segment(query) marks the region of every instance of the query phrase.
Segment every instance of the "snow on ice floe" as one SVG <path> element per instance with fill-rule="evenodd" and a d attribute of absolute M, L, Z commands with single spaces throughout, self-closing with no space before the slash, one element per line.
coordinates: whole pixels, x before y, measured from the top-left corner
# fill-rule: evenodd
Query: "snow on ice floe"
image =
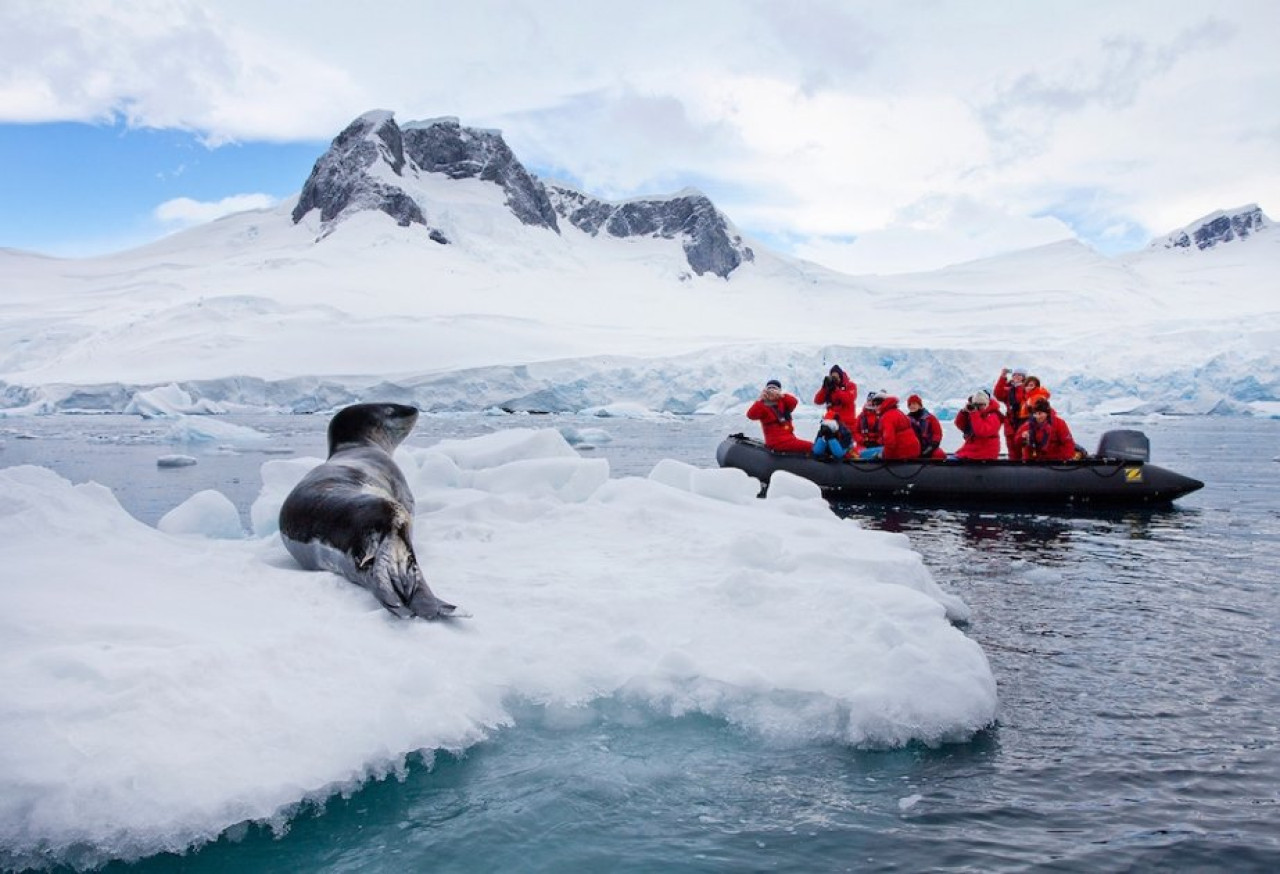
<path fill-rule="evenodd" d="M 432 588 L 474 617 L 449 623 L 397 620 L 364 591 L 331 574 L 302 572 L 282 549 L 271 521 L 290 488 L 319 458 L 265 462 L 252 539 L 219 540 L 166 533 L 135 521 L 100 485 L 73 485 L 46 469 L 28 466 L 0 470 L 0 733 L 0 865 L 132 858 L 201 843 L 240 821 L 287 816 L 292 806 L 397 770 L 414 750 L 464 750 L 513 722 L 528 704 L 587 712 L 600 699 L 625 700 L 656 721 L 697 712 L 728 720 L 772 744 L 841 743 L 865 747 L 964 740 L 995 719 L 995 680 L 982 649 L 948 621 L 968 615 L 962 600 L 941 590 L 903 535 L 865 530 L 803 493 L 756 501 L 754 484 L 736 470 L 700 470 L 663 461 L 649 478 L 609 479 L 607 461 L 580 458 L 554 429 L 494 433 L 396 453 L 417 497 L 415 541 Z M 184 531 L 209 535 L 231 517 L 193 497 Z"/>
<path fill-rule="evenodd" d="M 164 515 L 157 523 L 158 530 L 171 534 L 189 534 L 218 539 L 239 539 L 245 536 L 238 511 L 233 502 L 219 491 L 210 489 L 198 492 Z"/>

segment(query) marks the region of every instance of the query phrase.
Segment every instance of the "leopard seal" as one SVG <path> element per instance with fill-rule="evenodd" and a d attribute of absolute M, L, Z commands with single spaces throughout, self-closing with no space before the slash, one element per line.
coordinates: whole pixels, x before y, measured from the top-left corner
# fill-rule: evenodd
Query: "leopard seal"
<path fill-rule="evenodd" d="M 391 403 L 362 403 L 343 408 L 334 415 L 328 426 L 328 460 L 310 471 L 286 497 L 279 514 L 279 532 L 289 553 L 306 570 L 329 570 L 370 591 L 387 610 L 400 617 L 447 618 L 457 609 L 434 596 L 423 575 L 412 546 L 413 495 L 402 472 L 391 455 L 414 427 L 419 413 L 414 407 Z"/>

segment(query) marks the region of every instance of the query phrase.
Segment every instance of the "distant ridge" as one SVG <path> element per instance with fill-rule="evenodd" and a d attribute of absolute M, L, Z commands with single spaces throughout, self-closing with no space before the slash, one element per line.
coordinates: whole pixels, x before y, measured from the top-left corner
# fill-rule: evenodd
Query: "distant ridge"
<path fill-rule="evenodd" d="M 431 223 L 432 204 L 405 183 L 424 174 L 441 174 L 455 180 L 474 178 L 500 186 L 505 195 L 505 207 L 522 223 L 560 235 L 560 218 L 594 238 L 602 231 L 612 238 L 656 238 L 680 241 L 688 266 L 698 275 L 710 273 L 725 279 L 744 262 L 754 261 L 754 254 L 705 194 L 689 189 L 668 197 L 634 199 L 615 204 L 558 184 L 549 189 L 522 165 L 498 131 L 467 127 L 452 117 L 396 124 L 392 111 L 375 110 L 362 115 L 342 130 L 314 166 L 291 216 L 295 224 L 317 209 L 327 236 L 345 216 L 362 211 L 382 211 L 404 227 L 422 225 L 428 239 L 444 245 L 452 242 L 445 232 Z"/>
<path fill-rule="evenodd" d="M 1231 242 L 1245 240 L 1255 233 L 1266 230 L 1272 223 L 1257 204 L 1250 204 L 1232 210 L 1218 211 L 1203 217 L 1183 228 L 1152 241 L 1148 248 L 1157 250 L 1161 249 L 1208 250 Z"/>

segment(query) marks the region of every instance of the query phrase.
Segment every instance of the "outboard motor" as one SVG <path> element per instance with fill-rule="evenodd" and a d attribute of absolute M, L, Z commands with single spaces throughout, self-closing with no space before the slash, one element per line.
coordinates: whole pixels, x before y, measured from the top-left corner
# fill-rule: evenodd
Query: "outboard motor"
<path fill-rule="evenodd" d="M 1150 451 L 1148 438 L 1143 432 L 1135 430 L 1112 430 L 1104 433 L 1100 439 L 1096 455 L 1100 458 L 1130 461 L 1145 462 L 1149 460 Z"/>

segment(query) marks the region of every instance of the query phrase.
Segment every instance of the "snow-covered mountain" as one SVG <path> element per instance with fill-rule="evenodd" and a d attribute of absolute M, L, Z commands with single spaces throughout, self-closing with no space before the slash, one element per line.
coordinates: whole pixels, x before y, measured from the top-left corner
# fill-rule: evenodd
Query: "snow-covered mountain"
<path fill-rule="evenodd" d="M 0 249 L 0 412 L 146 409 L 138 394 L 176 383 L 195 408 L 251 406 L 315 411 L 371 396 L 406 400 L 430 410 L 487 408 L 577 410 L 628 402 L 650 409 L 684 412 L 736 410 L 774 375 L 802 396 L 813 392 L 828 364 L 839 361 L 864 386 L 919 392 L 942 409 L 994 380 L 1001 366 L 1019 363 L 1043 376 L 1064 408 L 1275 412 L 1280 389 L 1275 353 L 1280 327 L 1274 277 L 1280 274 L 1280 235 L 1257 207 L 1213 215 L 1163 239 L 1216 240 L 1215 245 L 1163 246 L 1109 259 L 1072 240 L 918 275 L 852 277 L 785 256 L 745 239 L 705 196 L 693 191 L 615 203 L 536 178 L 522 166 L 498 132 L 467 128 L 452 118 L 398 125 L 390 112 L 371 112 L 350 124 L 319 159 L 298 198 L 272 209 L 237 214 L 131 251 L 76 261 Z"/>
<path fill-rule="evenodd" d="M 524 168 L 497 131 L 464 127 L 453 117 L 397 125 L 390 111 L 372 111 L 355 120 L 337 138 L 315 166 L 291 215 L 295 223 L 317 208 L 326 232 L 349 214 L 372 209 L 388 214 L 401 226 L 421 225 L 428 239 L 446 245 L 451 240 L 427 218 L 432 209 L 431 193 L 420 184 L 423 174 L 441 174 L 453 180 L 478 179 L 496 184 L 505 194 L 505 206 L 521 223 L 560 234 L 558 216 L 593 237 L 602 230 L 616 238 L 645 237 L 680 240 L 690 268 L 699 275 L 709 272 L 725 278 L 744 260 L 752 260 L 752 253 L 705 196 L 690 189 L 668 198 L 631 200 L 621 204 L 607 202 L 560 184 L 548 188 Z"/>
<path fill-rule="evenodd" d="M 1271 223 L 1257 204 L 1251 204 L 1229 211 L 1217 211 L 1150 243 L 1149 249 L 1208 249 L 1237 240 L 1246 240 L 1252 234 L 1270 227 Z"/>

